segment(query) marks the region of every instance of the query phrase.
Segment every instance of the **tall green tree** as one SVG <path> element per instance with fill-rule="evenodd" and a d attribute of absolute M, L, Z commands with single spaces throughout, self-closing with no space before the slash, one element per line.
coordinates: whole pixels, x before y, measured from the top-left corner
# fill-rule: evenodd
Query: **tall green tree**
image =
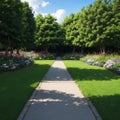
<path fill-rule="evenodd" d="M 18 48 L 19 51 L 19 48 L 23 47 L 27 48 L 26 47 L 30 46 L 30 44 L 34 43 L 34 39 L 35 23 L 34 16 L 32 12 L 32 10 L 26 2 L 22 4 L 20 0 L 1 0 L 0 3 L 0 12 L 1 10 L 0 19 L 0 41 L 6 48 L 6 55 L 8 52 L 8 48 L 11 48 L 11 51 L 12 53 L 14 48 Z"/>
<path fill-rule="evenodd" d="M 117 37 L 119 33 L 117 29 L 117 26 L 115 22 L 116 22 L 117 18 L 115 18 L 114 13 L 114 11 L 112 11 L 112 6 L 113 8 L 112 4 L 113 4 L 111 1 L 107 0 L 101 1 L 103 0 L 97 0 L 94 5 L 93 8 L 96 8 L 97 14 L 98 14 L 95 19 L 97 31 L 96 41 L 96 45 L 100 47 L 101 52 L 105 52 L 105 49 L 108 47 L 114 47 L 114 45 L 116 45 L 120 43 L 118 39 L 117 38 Z"/>
<path fill-rule="evenodd" d="M 16 41 L 16 38 L 17 40 L 19 35 L 17 31 L 20 30 L 17 28 L 19 28 L 21 24 L 20 23 L 18 15 L 19 13 L 20 4 L 20 0 L 1 0 L 0 3 L 0 12 L 1 10 L 0 19 L 0 36 L 2 44 L 4 44 L 6 47 L 6 53 L 7 55 L 8 47 L 11 47 L 13 42 Z"/>
<path fill-rule="evenodd" d="M 13 7 L 13 11 L 12 24 L 13 26 L 10 27 L 14 30 L 13 31 L 10 35 L 11 35 L 11 44 L 10 46 L 11 50 L 12 53 L 14 48 L 19 48 L 21 46 L 22 38 L 22 4 L 20 0 L 14 0 L 15 3 Z"/>
<path fill-rule="evenodd" d="M 65 43 L 69 44 L 70 45 L 78 46 L 82 48 L 87 47 L 95 47 L 99 48 L 102 53 L 105 53 L 107 47 L 108 48 L 114 48 L 114 46 L 120 46 L 120 40 L 119 42 L 120 36 L 120 1 L 118 0 L 96 0 L 93 4 L 88 6 L 89 7 L 84 8 L 79 12 L 76 14 L 72 15 L 72 14 L 65 18 L 63 25 L 66 31 L 66 39 Z"/>
<path fill-rule="evenodd" d="M 21 44 L 23 48 L 28 49 L 33 48 L 34 47 L 34 43 L 35 39 L 34 40 L 35 34 L 35 30 L 36 28 L 34 15 L 32 9 L 27 2 L 23 2 L 22 5 L 22 40 Z"/>
<path fill-rule="evenodd" d="M 74 35 L 73 37 L 71 30 L 72 31 L 73 28 L 74 30 L 73 26 L 74 28 L 73 24 L 74 20 L 74 14 L 73 13 L 71 14 L 65 18 L 62 24 L 62 26 L 65 30 L 66 33 L 65 34 L 66 40 L 64 42 L 65 45 L 71 46 L 72 44 L 73 39 Z"/>
<path fill-rule="evenodd" d="M 36 45 L 41 46 L 43 47 L 46 52 L 48 52 L 48 50 L 50 47 L 54 48 L 61 44 L 64 38 L 64 34 L 62 30 L 62 29 L 58 23 L 57 23 L 55 18 L 49 14 L 47 16 L 43 17 L 42 15 L 38 15 L 36 18 L 36 43 L 35 41 Z"/>
<path fill-rule="evenodd" d="M 112 6 L 113 4 L 112 9 L 112 11 L 113 15 L 112 13 L 113 16 L 111 20 L 112 23 L 110 27 L 109 28 L 111 32 L 110 34 L 113 41 L 113 45 L 119 49 L 120 47 L 119 48 L 120 44 L 120 0 L 113 0 Z"/>
<path fill-rule="evenodd" d="M 80 47 L 81 47 L 81 53 L 83 53 L 83 47 L 84 49 L 87 45 L 88 48 L 87 42 L 90 38 L 91 24 L 92 26 L 91 19 L 91 7 L 90 7 L 86 9 L 83 8 L 81 11 L 81 12 L 78 13 L 78 19 L 79 17 L 77 24 L 78 35 L 76 40 L 75 41 L 76 45 Z"/>

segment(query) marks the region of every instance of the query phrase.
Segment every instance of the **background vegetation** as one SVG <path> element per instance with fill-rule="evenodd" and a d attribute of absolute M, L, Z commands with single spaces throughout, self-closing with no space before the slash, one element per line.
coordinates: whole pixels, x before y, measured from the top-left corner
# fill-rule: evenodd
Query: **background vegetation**
<path fill-rule="evenodd" d="M 29 49 L 39 50 L 43 50 L 48 51 L 52 49 L 56 52 L 75 51 L 79 51 L 83 52 L 83 50 L 88 51 L 100 52 L 105 53 L 106 51 L 109 52 L 119 52 L 120 40 L 119 42 L 120 36 L 120 1 L 118 0 L 95 0 L 95 2 L 87 7 L 82 9 L 79 13 L 71 14 L 65 18 L 65 20 L 60 24 L 57 23 L 55 18 L 52 16 L 50 14 L 44 17 L 42 15 L 38 15 L 35 19 L 32 9 L 27 2 L 22 2 L 19 0 L 1 0 L 0 3 L 0 12 L 1 10 L 0 19 L 0 48 L 6 48 L 6 55 L 9 48 L 13 53 L 13 49 L 17 49 L 18 54 L 19 53 L 19 49 L 24 49 L 31 50 Z"/>

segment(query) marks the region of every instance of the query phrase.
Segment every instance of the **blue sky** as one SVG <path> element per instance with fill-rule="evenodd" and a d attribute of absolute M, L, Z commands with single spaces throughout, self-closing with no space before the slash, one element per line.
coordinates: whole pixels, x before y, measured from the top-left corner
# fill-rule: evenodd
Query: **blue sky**
<path fill-rule="evenodd" d="M 86 7 L 90 4 L 91 4 L 96 0 L 22 0 L 20 1 L 25 1 L 29 2 L 30 6 L 34 9 L 32 10 L 35 11 L 35 16 L 40 13 L 40 14 L 45 15 L 49 14 L 49 13 L 56 17 L 58 22 L 59 22 L 59 23 L 63 21 L 63 19 L 71 13 L 76 13 L 80 11 L 82 9 L 80 8 Z"/>

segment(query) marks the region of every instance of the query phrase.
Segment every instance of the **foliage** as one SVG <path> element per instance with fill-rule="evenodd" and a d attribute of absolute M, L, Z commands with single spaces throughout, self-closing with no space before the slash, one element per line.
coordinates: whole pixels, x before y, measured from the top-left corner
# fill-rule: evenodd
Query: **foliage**
<path fill-rule="evenodd" d="M 58 23 L 57 23 L 55 18 L 49 14 L 47 16 L 43 17 L 43 16 L 39 14 L 36 18 L 36 33 L 35 38 L 36 36 L 36 40 L 35 42 L 37 46 L 43 46 L 45 51 L 48 52 L 49 47 L 51 47 L 56 48 L 59 44 L 59 47 L 62 43 L 64 39 L 64 33 L 62 29 Z"/>
<path fill-rule="evenodd" d="M 22 17 L 22 28 L 23 26 L 22 31 L 23 36 L 21 37 L 23 37 L 22 40 L 23 38 L 22 47 L 25 48 L 29 49 L 34 47 L 34 40 L 35 42 L 34 34 L 36 25 L 35 24 L 35 20 L 34 15 L 32 11 L 32 9 L 27 2 L 23 2 L 25 3 L 22 3 L 22 12 L 23 10 Z"/>
<path fill-rule="evenodd" d="M 0 12 L 1 10 L 0 19 L 0 44 L 2 44 L 6 49 L 6 54 L 8 54 L 8 49 L 10 49 L 12 53 L 15 48 L 17 49 L 17 53 L 19 53 L 19 49 L 32 49 L 32 48 L 45 50 L 46 52 L 50 49 L 48 48 L 57 49 L 62 48 L 64 45 L 67 49 L 66 45 L 67 46 L 73 49 L 74 53 L 79 46 L 80 49 L 82 54 L 84 49 L 93 48 L 99 49 L 100 53 L 105 53 L 107 49 L 110 52 L 119 50 L 120 42 L 120 1 L 118 0 L 95 0 L 95 2 L 87 7 L 82 9 L 77 13 L 72 13 L 64 19 L 63 23 L 60 26 L 56 21 L 56 20 L 53 16 L 49 14 L 45 16 L 39 15 L 35 18 L 32 9 L 27 2 L 22 2 L 19 0 L 1 0 L 0 3 Z"/>
<path fill-rule="evenodd" d="M 106 49 L 107 48 L 112 49 L 111 52 L 114 49 L 118 49 L 120 45 L 120 40 L 119 42 L 120 36 L 120 10 L 119 8 L 120 4 L 119 0 L 112 0 L 114 1 L 106 0 L 96 0 L 93 4 L 88 6 L 89 7 L 84 8 L 79 12 L 75 14 L 70 14 L 72 15 L 67 16 L 62 24 L 63 27 L 66 31 L 66 39 L 65 43 L 69 45 L 77 46 L 81 47 L 81 53 L 83 50 L 83 48 L 88 47 L 92 47 L 99 48 L 101 53 L 104 53 Z"/>
<path fill-rule="evenodd" d="M 65 18 L 64 22 L 62 23 L 62 26 L 65 29 L 65 32 L 66 32 L 65 37 L 66 37 L 66 41 L 64 41 L 64 43 L 65 45 L 72 45 L 72 42 L 74 38 L 76 36 L 72 35 L 73 33 L 72 31 L 74 31 L 74 28 L 75 26 L 73 26 L 73 22 L 74 22 L 74 14 L 70 14 L 68 17 Z M 71 31 L 71 30 L 73 30 Z"/>
<path fill-rule="evenodd" d="M 32 10 L 29 6 L 27 2 L 23 3 L 19 0 L 1 0 L 0 3 L 0 12 L 1 10 L 0 19 L 0 41 L 6 48 L 6 54 L 8 54 L 8 48 L 10 48 L 12 53 L 14 48 L 22 48 L 24 44 L 24 47 L 30 46 L 28 45 L 34 42 L 32 42 L 34 39 L 34 29 L 35 31 L 34 17 L 32 11 Z"/>
<path fill-rule="evenodd" d="M 5 47 L 11 46 L 13 42 L 14 42 L 19 39 L 20 35 L 19 35 L 20 33 L 19 32 L 21 24 L 20 17 L 21 17 L 21 13 L 20 8 L 21 10 L 21 5 L 20 0 L 10 0 L 12 1 L 6 0 L 1 0 L 0 3 L 0 9 L 1 13 L 0 18 L 0 36 L 2 43 L 3 44 L 7 46 Z"/>

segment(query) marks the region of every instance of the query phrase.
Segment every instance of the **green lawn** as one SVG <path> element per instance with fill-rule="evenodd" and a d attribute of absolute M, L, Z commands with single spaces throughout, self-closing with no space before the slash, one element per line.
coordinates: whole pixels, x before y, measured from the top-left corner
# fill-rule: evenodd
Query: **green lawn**
<path fill-rule="evenodd" d="M 89 98 L 96 107 L 101 116 L 102 116 L 103 120 L 120 120 L 120 77 L 109 71 L 104 69 L 104 68 L 97 67 L 95 66 L 91 66 L 87 64 L 80 61 L 74 61 L 70 60 L 68 61 L 64 61 L 68 69 L 68 70 L 73 78 L 77 83 L 82 92 L 86 98 Z"/>
<path fill-rule="evenodd" d="M 13 72 L 9 72 L 0 74 L 0 120 L 16 120 L 23 107 L 31 95 L 34 89 L 35 89 L 39 82 L 43 77 L 48 70 L 51 65 L 54 62 L 51 60 L 42 60 L 40 61 L 35 61 L 35 64 L 29 67 Z"/>

